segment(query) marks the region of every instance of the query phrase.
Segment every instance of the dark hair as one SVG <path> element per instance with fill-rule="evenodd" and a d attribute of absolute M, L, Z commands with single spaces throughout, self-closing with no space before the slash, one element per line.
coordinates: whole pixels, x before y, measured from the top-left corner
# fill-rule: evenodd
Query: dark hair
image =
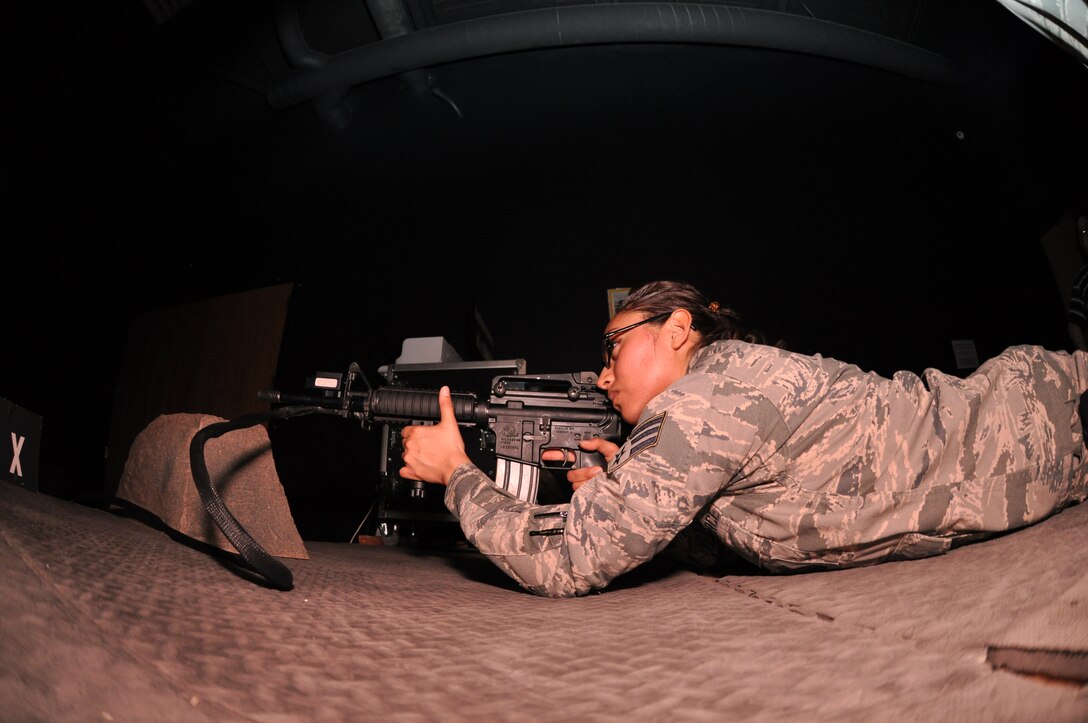
<path fill-rule="evenodd" d="M 735 339 L 762 344 L 768 343 L 763 332 L 757 329 L 748 327 L 738 312 L 719 305 L 718 301 L 711 301 L 694 286 L 686 282 L 662 280 L 647 283 L 633 290 L 622 303 L 618 311 L 644 312 L 647 317 L 683 308 L 692 315 L 692 326 L 701 336 L 700 348 L 715 341 L 726 339 Z M 780 342 L 775 345 L 784 347 L 784 343 Z"/>

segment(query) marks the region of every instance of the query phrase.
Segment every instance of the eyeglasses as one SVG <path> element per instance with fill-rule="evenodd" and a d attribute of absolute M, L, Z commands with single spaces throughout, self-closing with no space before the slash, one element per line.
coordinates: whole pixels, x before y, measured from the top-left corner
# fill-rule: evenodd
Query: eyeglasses
<path fill-rule="evenodd" d="M 626 326 L 605 333 L 602 338 L 602 360 L 605 368 L 609 368 L 612 363 L 612 359 L 614 348 L 616 343 L 615 338 L 620 335 L 632 329 L 641 325 L 661 320 L 671 315 L 672 311 L 661 313 Z"/>

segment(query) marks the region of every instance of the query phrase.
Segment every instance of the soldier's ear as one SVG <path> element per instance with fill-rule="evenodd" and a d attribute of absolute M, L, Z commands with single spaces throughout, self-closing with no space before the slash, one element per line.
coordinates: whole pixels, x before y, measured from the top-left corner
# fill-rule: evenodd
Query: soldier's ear
<path fill-rule="evenodd" d="M 685 309 L 678 309 L 670 315 L 666 322 L 666 333 L 669 334 L 670 345 L 674 350 L 678 350 L 684 346 L 692 335 L 692 316 L 690 312 Z"/>

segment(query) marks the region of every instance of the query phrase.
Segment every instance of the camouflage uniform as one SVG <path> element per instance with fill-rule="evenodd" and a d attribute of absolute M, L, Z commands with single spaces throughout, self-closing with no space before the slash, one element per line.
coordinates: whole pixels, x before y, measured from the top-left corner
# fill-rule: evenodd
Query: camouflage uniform
<path fill-rule="evenodd" d="M 583 485 L 568 504 L 539 506 L 512 498 L 472 465 L 460 466 L 451 479 L 444 499 L 470 541 L 526 589 L 544 596 L 582 596 L 657 555 L 684 529 L 697 520 L 731 550 L 761 567 L 775 571 L 855 566 L 941 554 L 952 546 L 1032 524 L 1088 496 L 1088 469 L 1078 399 L 1088 387 L 1088 353 L 1053 352 L 1030 346 L 1011 347 L 964 379 L 928 369 L 923 376 L 901 371 L 889 379 L 835 360 L 736 341 L 721 341 L 695 353 L 687 374 L 650 402 L 608 469 Z"/>

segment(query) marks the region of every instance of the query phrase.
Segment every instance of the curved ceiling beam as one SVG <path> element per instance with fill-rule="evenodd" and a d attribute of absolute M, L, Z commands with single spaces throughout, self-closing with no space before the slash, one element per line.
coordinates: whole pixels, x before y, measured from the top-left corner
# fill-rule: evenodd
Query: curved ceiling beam
<path fill-rule="evenodd" d="M 570 6 L 503 14 L 431 27 L 355 48 L 329 57 L 323 68 L 294 70 L 271 82 L 267 95 L 270 105 L 278 109 L 311 100 L 334 88 L 352 86 L 417 69 L 465 59 L 525 50 L 620 43 L 677 43 L 740 46 L 808 54 L 877 68 L 941 86 L 958 83 L 952 63 L 943 56 L 878 34 L 809 17 L 762 10 L 699 4 L 647 3 L 622 3 L 618 4 Z"/>

